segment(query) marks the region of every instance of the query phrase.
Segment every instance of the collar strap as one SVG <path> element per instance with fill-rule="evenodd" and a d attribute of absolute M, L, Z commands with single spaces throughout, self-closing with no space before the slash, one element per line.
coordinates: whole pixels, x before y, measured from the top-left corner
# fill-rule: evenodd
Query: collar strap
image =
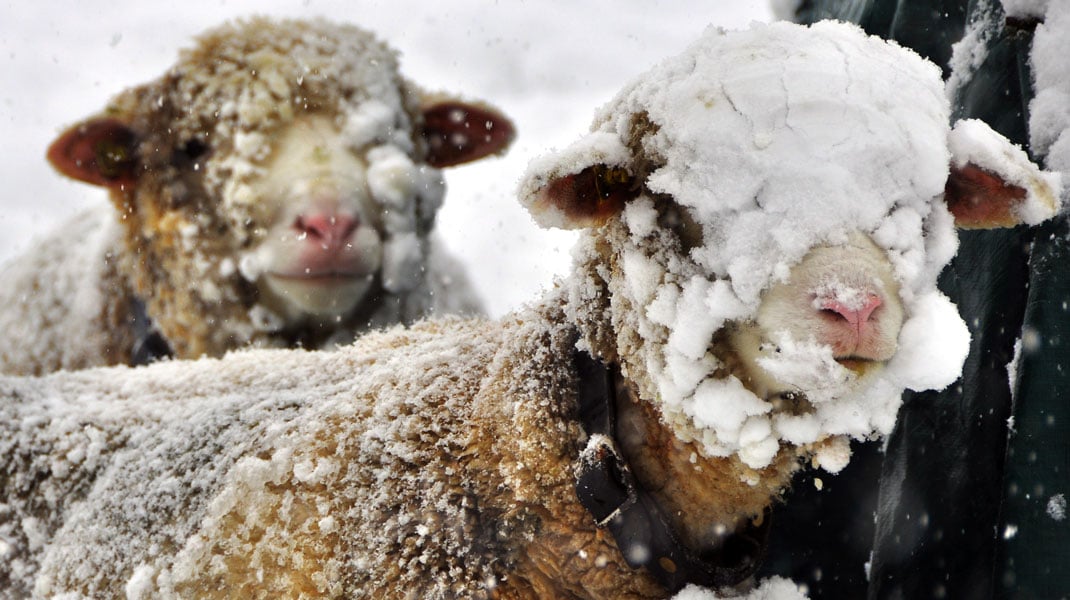
<path fill-rule="evenodd" d="M 573 361 L 577 374 L 580 418 L 589 436 L 588 445 L 580 456 L 576 489 L 579 500 L 592 516 L 599 527 L 610 531 L 627 563 L 633 568 L 645 568 L 668 590 L 675 592 L 692 583 L 713 588 L 736 585 L 752 575 L 760 564 L 767 543 L 769 518 L 768 512 L 760 526 L 749 525 L 744 531 L 727 536 L 716 550 L 697 553 L 683 544 L 653 497 L 638 485 L 615 441 L 615 381 L 620 369 L 615 365 L 606 366 L 583 351 L 575 351 Z"/>
<path fill-rule="evenodd" d="M 148 316 L 144 302 L 136 298 L 131 301 L 130 309 L 132 314 L 131 318 L 134 338 L 130 356 L 130 366 L 139 366 L 148 364 L 158 360 L 173 357 L 173 353 L 168 343 Z"/>

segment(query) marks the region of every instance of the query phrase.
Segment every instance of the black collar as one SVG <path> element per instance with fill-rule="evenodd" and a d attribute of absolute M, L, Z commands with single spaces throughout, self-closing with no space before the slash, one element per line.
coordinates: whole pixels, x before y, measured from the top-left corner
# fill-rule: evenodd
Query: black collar
<path fill-rule="evenodd" d="M 707 552 L 695 552 L 682 543 L 653 497 L 638 485 L 617 445 L 615 435 L 615 379 L 620 375 L 617 365 L 606 366 L 583 351 L 575 351 L 573 361 L 577 374 L 580 418 L 589 436 L 588 445 L 581 455 L 576 488 L 579 500 L 594 518 L 598 526 L 610 530 L 625 559 L 632 568 L 646 568 L 668 591 L 675 592 L 691 583 L 710 588 L 733 586 L 748 578 L 757 570 L 765 551 L 770 516 L 767 512 L 761 526 L 749 526 L 745 531 L 728 536 L 718 549 Z"/>
<path fill-rule="evenodd" d="M 134 342 L 131 349 L 130 366 L 139 366 L 149 364 L 158 360 L 173 357 L 173 353 L 168 343 L 147 314 L 145 303 L 139 299 L 134 298 L 131 303 L 131 318 L 134 338 Z"/>

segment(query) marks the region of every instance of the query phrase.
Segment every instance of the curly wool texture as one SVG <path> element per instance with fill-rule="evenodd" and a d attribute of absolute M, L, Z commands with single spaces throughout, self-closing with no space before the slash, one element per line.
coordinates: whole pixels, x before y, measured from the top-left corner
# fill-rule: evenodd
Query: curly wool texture
<path fill-rule="evenodd" d="M 413 320 L 432 312 L 479 313 L 482 308 L 463 271 L 430 232 L 445 191 L 442 173 L 426 164 L 418 108 L 424 94 L 401 78 L 395 52 L 360 28 L 317 20 L 270 20 L 257 18 L 226 25 L 205 33 L 162 78 L 119 94 L 102 114 L 124 122 L 139 136 L 137 182 L 112 191 L 122 235 L 91 245 L 63 230 L 37 243 L 22 257 L 4 266 L 4 280 L 26 282 L 0 290 L 0 298 L 12 296 L 0 320 L 21 332 L 27 323 L 50 323 L 16 337 L 0 362 L 0 371 L 28 374 L 129 362 L 133 315 L 115 307 L 129 307 L 135 298 L 144 301 L 151 318 L 178 357 L 217 356 L 242 345 L 328 347 L 351 340 L 355 332 Z M 387 216 L 383 222 L 384 272 L 369 295 L 378 298 L 337 322 L 284 330 L 281 318 L 259 303 L 251 280 L 259 274 L 242 253 L 266 236 L 266 217 L 249 184 L 263 174 L 273 132 L 299 116 L 314 113 L 333 117 L 350 147 L 367 148 L 370 193 Z M 94 277 L 103 282 L 117 270 L 124 284 L 102 286 L 96 312 L 108 313 L 115 329 L 86 336 L 66 335 L 84 328 L 75 315 L 56 319 L 47 305 L 69 303 L 64 288 Z M 70 228 L 88 220 L 99 221 L 100 210 L 74 217 Z M 41 273 L 41 255 L 56 263 Z M 54 349 L 57 335 L 67 350 Z"/>
<path fill-rule="evenodd" d="M 54 374 L 40 379 L 0 378 L 0 598 L 72 593 L 95 597 L 164 598 L 285 597 L 470 598 L 658 598 L 666 595 L 644 571 L 628 568 L 612 540 L 600 531 L 575 497 L 573 468 L 585 438 L 575 418 L 575 376 L 569 358 L 577 337 L 561 311 L 561 299 L 552 296 L 541 305 L 497 322 L 442 320 L 370 334 L 332 354 L 268 349 L 235 352 L 220 360 L 172 361 L 137 369 L 117 368 Z M 725 479 L 726 484 L 754 497 L 769 493 Z"/>

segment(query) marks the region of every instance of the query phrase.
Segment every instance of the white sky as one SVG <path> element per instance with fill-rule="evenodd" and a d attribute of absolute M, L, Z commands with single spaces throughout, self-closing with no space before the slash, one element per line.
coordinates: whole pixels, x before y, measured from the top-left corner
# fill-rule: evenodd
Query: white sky
<path fill-rule="evenodd" d="M 550 148 L 564 146 L 586 131 L 595 108 L 611 98 L 624 83 L 659 60 L 678 53 L 709 24 L 735 29 L 772 18 L 765 0 L 603 0 L 583 2 L 565 0 L 513 1 L 450 0 L 433 8 L 415 0 L 266 0 L 255 2 L 196 0 L 149 2 L 126 0 L 67 2 L 49 0 L 0 4 L 0 177 L 0 262 L 26 250 L 31 240 L 87 206 L 107 200 L 102 190 L 66 180 L 53 172 L 42 156 L 58 131 L 98 111 L 120 89 L 155 78 L 173 63 L 179 48 L 189 45 L 192 36 L 228 18 L 255 13 L 291 16 L 323 16 L 368 27 L 402 52 L 402 73 L 429 89 L 454 92 L 495 103 L 515 120 L 520 136 L 507 157 L 458 168 L 448 173 L 449 192 L 438 225 L 449 247 L 466 263 L 492 314 L 497 316 L 530 299 L 568 267 L 573 233 L 539 230 L 515 200 L 515 185 L 530 159 Z"/>

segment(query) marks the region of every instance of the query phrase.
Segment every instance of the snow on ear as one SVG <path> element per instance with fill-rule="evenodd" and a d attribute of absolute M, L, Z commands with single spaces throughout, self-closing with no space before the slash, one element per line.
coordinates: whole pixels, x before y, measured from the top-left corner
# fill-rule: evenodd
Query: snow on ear
<path fill-rule="evenodd" d="M 521 183 L 519 197 L 539 226 L 572 229 L 598 226 L 622 211 L 627 201 L 638 195 L 639 186 L 629 168 L 630 153 L 615 133 L 597 132 L 588 135 L 564 150 L 532 161 Z"/>
<path fill-rule="evenodd" d="M 945 190 L 945 200 L 959 227 L 970 229 L 1009 227 L 1021 224 L 1035 225 L 1054 216 L 1059 210 L 1061 179 L 1058 173 L 1045 172 L 1032 162 L 1023 150 L 979 120 L 972 119 L 959 121 L 950 132 L 948 141 L 952 157 L 950 171 Z"/>
<path fill-rule="evenodd" d="M 67 130 L 54 141 L 47 152 L 47 159 L 61 173 L 76 180 L 103 187 L 115 187 L 131 183 L 135 179 L 137 135 L 125 124 L 117 119 L 106 117 L 98 117 L 90 119 Z"/>
<path fill-rule="evenodd" d="M 428 152 L 427 161 L 433 167 L 442 168 L 469 162 L 504 152 L 515 138 L 515 129 L 511 121 L 494 107 L 451 99 L 437 99 L 422 106 L 423 120 L 422 134 L 427 143 Z"/>

